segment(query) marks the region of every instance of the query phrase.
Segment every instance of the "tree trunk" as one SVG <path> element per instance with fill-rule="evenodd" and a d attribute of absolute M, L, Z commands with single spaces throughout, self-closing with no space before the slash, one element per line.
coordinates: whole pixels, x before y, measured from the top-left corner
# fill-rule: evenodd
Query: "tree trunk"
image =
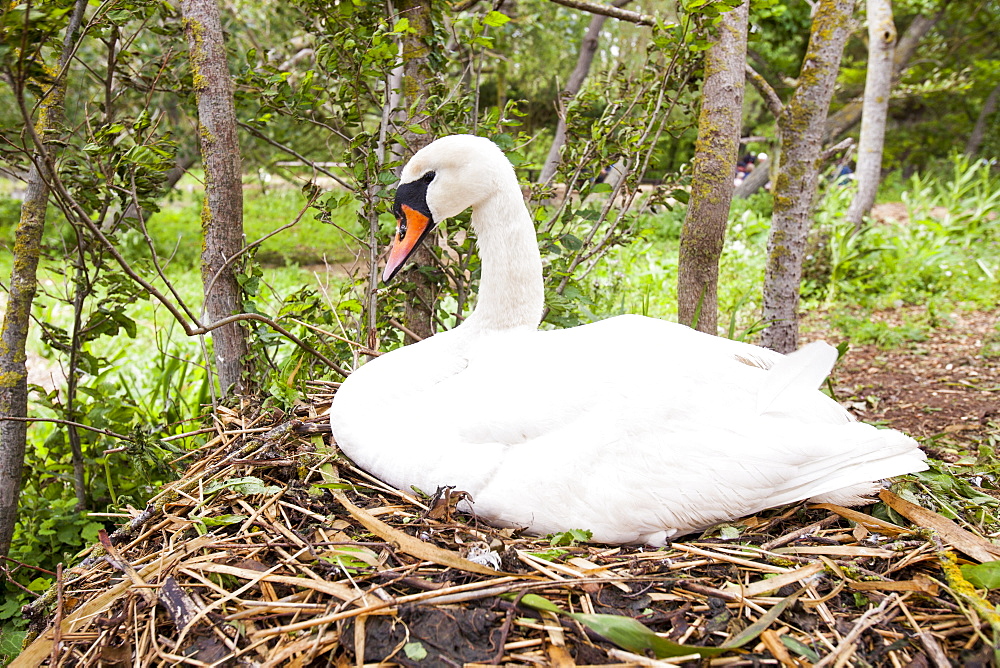
<path fill-rule="evenodd" d="M 599 14 L 595 14 L 592 18 L 582 40 L 576 65 L 560 98 L 567 102 L 576 96 L 588 74 L 599 44 L 600 33 L 608 16 Z M 541 171 L 538 182 L 543 183 L 547 181 L 556 173 L 560 160 L 560 153 L 566 141 L 567 126 L 564 112 L 559 114 L 559 119 L 556 131 L 545 162 Z M 615 0 L 610 5 L 619 8 L 627 4 L 632 0 Z"/>
<path fill-rule="evenodd" d="M 933 17 L 916 16 L 896 43 L 892 68 L 892 85 L 897 82 L 905 71 L 921 40 L 937 22 L 943 14 L 943 9 Z M 857 124 L 862 119 L 863 100 L 852 100 L 827 119 L 823 140 L 828 143 Z"/>
<path fill-rule="evenodd" d="M 1000 83 L 998 83 L 988 95 L 978 116 L 974 127 L 965 147 L 965 154 L 970 158 L 974 158 L 979 151 L 981 145 L 984 138 L 988 120 L 997 110 L 1000 99 Z"/>
<path fill-rule="evenodd" d="M 202 218 L 203 239 L 202 274 L 205 294 L 203 310 L 207 325 L 242 311 L 242 293 L 232 260 L 244 246 L 241 159 L 237 134 L 232 82 L 227 65 L 219 10 L 216 0 L 182 0 L 181 7 L 198 107 L 199 135 L 206 189 Z M 212 330 L 213 351 L 222 394 L 249 392 L 251 375 L 246 361 L 248 350 L 245 329 L 237 322 Z"/>
<path fill-rule="evenodd" d="M 867 0 L 869 51 L 863 112 L 856 171 L 857 190 L 846 215 L 856 230 L 860 230 L 863 216 L 868 215 L 875 200 L 880 180 L 887 113 L 892 80 L 892 67 L 896 36 L 892 12 L 891 0 Z"/>
<path fill-rule="evenodd" d="M 402 52 L 403 68 L 401 84 L 401 103 L 409 108 L 415 101 L 415 123 L 424 129 L 424 134 L 407 130 L 403 135 L 409 150 L 413 153 L 430 143 L 434 138 L 430 133 L 430 119 L 423 115 L 433 75 L 429 60 L 430 51 L 429 40 L 433 33 L 432 0 L 402 0 L 399 4 L 399 15 L 408 18 L 413 32 L 407 33 L 403 39 Z M 410 268 L 402 271 L 400 279 L 414 286 L 405 303 L 404 320 L 407 329 L 422 339 L 433 335 L 436 330 L 433 319 L 438 290 L 429 272 L 436 262 L 430 247 L 436 237 L 433 231 L 412 256 Z M 408 333 L 404 336 L 407 344 L 417 340 Z"/>
<path fill-rule="evenodd" d="M 718 268 L 734 187 L 734 180 L 741 128 L 747 39 L 748 0 L 724 14 L 705 56 L 705 78 L 703 86 L 698 135 L 692 169 L 691 198 L 680 236 L 678 279 L 678 308 L 679 322 L 710 334 L 717 334 L 718 308 L 717 292 Z"/>
<path fill-rule="evenodd" d="M 65 67 L 72 53 L 77 32 L 87 5 L 87 0 L 77 0 L 68 24 L 57 72 L 61 75 L 46 87 L 39 106 L 39 115 L 35 126 L 44 145 L 37 147 L 27 179 L 27 189 L 14 239 L 13 264 L 10 280 L 7 306 L 0 331 L 0 557 L 5 557 L 9 551 L 17 519 L 18 501 L 22 477 L 28 422 L 2 419 L 27 417 L 27 395 L 26 343 L 33 300 L 37 289 L 37 273 L 49 194 L 47 173 L 53 168 L 53 162 L 47 150 L 49 142 L 59 139 L 55 136 L 62 123 L 66 86 Z"/>
<path fill-rule="evenodd" d="M 818 183 L 819 163 L 824 127 L 845 43 L 851 32 L 851 16 L 855 0 L 819 0 L 812 23 L 810 39 L 799 77 L 800 82 L 778 121 L 783 142 L 781 161 L 774 184 L 774 207 L 764 288 L 764 319 L 768 324 L 762 335 L 762 345 L 785 354 L 797 349 L 798 335 L 797 309 L 805 244 Z"/>

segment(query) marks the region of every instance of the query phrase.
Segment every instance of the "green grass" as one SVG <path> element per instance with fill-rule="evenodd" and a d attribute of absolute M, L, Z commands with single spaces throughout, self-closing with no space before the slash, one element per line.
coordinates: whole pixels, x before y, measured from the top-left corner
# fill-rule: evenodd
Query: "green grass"
<path fill-rule="evenodd" d="M 870 311 L 907 305 L 918 306 L 931 314 L 953 308 L 993 309 L 1000 301 L 1000 184 L 987 166 L 955 157 L 932 177 L 915 176 L 906 181 L 907 190 L 898 190 L 900 179 L 890 180 L 889 188 L 905 202 L 910 213 L 909 222 L 868 224 L 860 235 L 843 218 L 854 192 L 850 188 L 826 185 L 814 217 L 813 240 L 804 270 L 801 309 L 805 311 L 823 307 Z M 643 241 L 614 250 L 583 284 L 598 316 L 629 312 L 669 319 L 676 319 L 677 256 L 683 208 L 648 217 Z M 736 338 L 749 338 L 760 326 L 761 297 L 771 213 L 770 194 L 761 193 L 748 200 L 734 200 L 720 266 L 719 291 L 719 333 Z M 844 317 L 837 324 L 849 339 L 892 347 L 921 338 L 924 322 L 893 329 L 870 322 L 862 317 Z"/>
<path fill-rule="evenodd" d="M 361 234 L 354 208 L 347 207 L 334 213 L 332 225 L 317 219 L 315 209 L 307 209 L 294 226 L 277 234 L 261 244 L 256 256 L 261 263 L 272 266 L 298 266 L 348 262 L 353 258 L 348 249 L 357 244 L 348 236 Z M 150 218 L 148 228 L 160 255 L 173 257 L 176 263 L 191 267 L 197 266 L 201 245 L 201 228 L 200 219 L 202 204 L 201 185 L 196 174 L 183 178 L 159 211 Z M 249 244 L 296 220 L 305 207 L 308 200 L 301 190 L 283 182 L 268 184 L 248 180 L 244 187 L 244 231 Z"/>

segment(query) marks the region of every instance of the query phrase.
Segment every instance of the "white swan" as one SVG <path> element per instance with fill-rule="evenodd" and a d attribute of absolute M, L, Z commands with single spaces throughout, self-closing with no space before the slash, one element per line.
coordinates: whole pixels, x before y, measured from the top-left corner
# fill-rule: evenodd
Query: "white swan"
<path fill-rule="evenodd" d="M 927 468 L 923 453 L 908 435 L 860 423 L 818 389 L 836 359 L 833 348 L 814 342 L 788 357 L 751 345 L 703 334 L 678 324 L 639 316 L 622 316 L 567 330 L 537 331 L 543 306 L 542 268 L 535 233 L 513 169 L 499 148 L 486 138 L 460 135 L 441 138 L 415 154 L 403 170 L 394 208 L 399 223 L 384 278 L 391 279 L 433 225 L 470 207 L 482 261 L 481 286 L 475 310 L 461 326 L 379 357 L 352 373 L 336 394 L 331 411 L 332 432 L 340 448 L 360 467 L 400 489 L 415 487 L 428 493 L 445 484 L 470 493 L 475 514 L 495 525 L 521 527 L 534 534 L 587 528 L 598 542 L 663 544 L 671 537 L 776 506 L 811 498 L 855 505 L 879 487 L 873 481 Z"/>

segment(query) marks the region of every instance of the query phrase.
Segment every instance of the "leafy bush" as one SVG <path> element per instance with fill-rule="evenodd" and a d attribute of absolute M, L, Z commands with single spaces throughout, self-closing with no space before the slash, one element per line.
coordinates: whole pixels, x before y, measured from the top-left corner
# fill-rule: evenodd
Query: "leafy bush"
<path fill-rule="evenodd" d="M 806 297 L 831 304 L 842 299 L 874 308 L 892 306 L 898 303 L 925 304 L 931 301 L 965 301 L 987 308 L 995 306 L 1000 280 L 1000 184 L 985 162 L 971 163 L 961 155 L 951 160 L 952 172 L 947 178 L 914 175 L 901 195 L 909 213 L 909 220 L 883 223 L 871 221 L 857 233 L 843 218 L 852 194 L 850 189 L 830 188 L 817 209 L 812 262 L 807 268 L 803 293 Z"/>

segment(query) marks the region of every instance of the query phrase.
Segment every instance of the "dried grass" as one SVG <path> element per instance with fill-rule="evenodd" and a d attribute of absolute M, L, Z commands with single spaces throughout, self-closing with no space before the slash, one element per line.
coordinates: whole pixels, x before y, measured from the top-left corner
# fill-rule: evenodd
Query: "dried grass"
<path fill-rule="evenodd" d="M 552 560 L 550 541 L 497 530 L 452 512 L 457 493 L 423 501 L 392 489 L 356 469 L 327 444 L 324 414 L 330 395 L 320 393 L 291 420 L 265 412 L 218 410 L 217 430 L 181 479 L 168 486 L 126 525 L 89 550 L 80 566 L 65 570 L 57 586 L 29 608 L 35 639 L 12 665 L 236 665 L 279 666 L 391 664 L 430 666 L 502 664 L 572 666 L 611 664 L 635 666 L 673 665 L 902 666 L 989 665 L 1000 624 L 994 605 L 962 578 L 954 550 L 973 560 L 989 560 L 993 545 L 928 510 L 907 508 L 891 493 L 882 498 L 905 517 L 917 517 L 923 527 L 897 526 L 857 511 L 828 505 L 780 509 L 741 521 L 739 541 L 693 537 L 664 549 L 573 544 Z M 688 645 L 720 646 L 742 633 L 750 642 L 712 657 L 654 657 L 640 649 L 613 645 L 575 617 L 536 610 L 525 603 L 539 595 L 568 613 L 601 613 L 635 618 L 665 638 Z"/>

